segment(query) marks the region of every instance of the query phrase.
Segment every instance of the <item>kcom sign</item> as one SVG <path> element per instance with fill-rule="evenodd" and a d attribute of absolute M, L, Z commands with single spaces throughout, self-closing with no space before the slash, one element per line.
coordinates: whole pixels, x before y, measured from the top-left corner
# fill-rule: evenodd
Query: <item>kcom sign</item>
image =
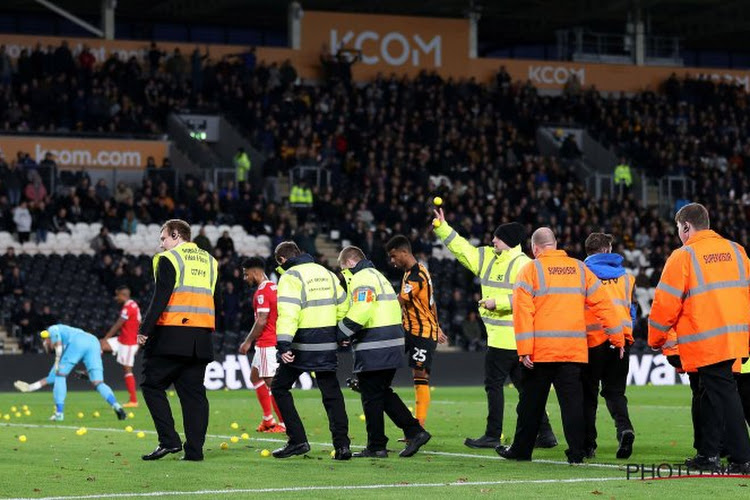
<path fill-rule="evenodd" d="M 374 65 L 384 62 L 389 65 L 394 66 L 412 65 L 418 67 L 426 63 L 435 67 L 442 67 L 442 36 L 436 35 L 426 40 L 418 34 L 406 35 L 398 31 L 391 31 L 382 34 L 372 30 L 357 32 L 350 30 L 341 33 L 338 29 L 330 29 L 330 47 L 334 52 L 340 48 L 354 49 L 361 52 L 363 64 Z"/>

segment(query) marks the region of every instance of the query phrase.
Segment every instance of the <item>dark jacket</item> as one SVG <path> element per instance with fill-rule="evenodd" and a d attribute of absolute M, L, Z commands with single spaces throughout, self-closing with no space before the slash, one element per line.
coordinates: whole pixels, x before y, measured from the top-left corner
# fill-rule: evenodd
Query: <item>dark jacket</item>
<path fill-rule="evenodd" d="M 175 285 L 176 273 L 172 264 L 165 258 L 161 258 L 158 265 L 154 293 L 151 302 L 140 326 L 139 334 L 149 336 L 144 348 L 144 356 L 178 356 L 209 360 L 213 360 L 213 352 L 212 329 L 206 328 L 156 325 L 157 320 L 168 304 Z M 221 293 L 219 283 L 217 283 L 214 294 L 214 302 L 216 314 L 221 310 Z"/>

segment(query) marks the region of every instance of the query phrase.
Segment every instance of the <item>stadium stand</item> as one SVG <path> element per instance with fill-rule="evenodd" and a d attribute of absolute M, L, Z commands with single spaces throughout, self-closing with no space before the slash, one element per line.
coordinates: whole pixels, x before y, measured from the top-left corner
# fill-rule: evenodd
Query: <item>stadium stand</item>
<path fill-rule="evenodd" d="M 32 262 L 54 273 L 60 258 L 75 262 L 76 276 L 92 276 L 95 259 L 89 242 L 106 226 L 118 251 L 114 258 L 128 260 L 123 273 L 131 273 L 130 255 L 150 277 L 149 255 L 154 253 L 158 223 L 174 215 L 202 225 L 212 247 L 226 230 L 236 245 L 231 259 L 221 255 L 223 273 L 234 281 L 232 292 L 247 298 L 242 281 L 231 276 L 239 255 L 268 255 L 274 243 L 292 236 L 306 249 L 317 254 L 316 234 L 339 233 L 340 239 L 361 246 L 382 270 L 389 268 L 382 244 L 392 233 L 404 232 L 433 273 L 441 319 L 452 344 L 469 349 L 481 348 L 481 323 L 475 319 L 479 285 L 434 238 L 429 228 L 431 196 L 439 193 L 445 200 L 450 223 L 476 243 L 490 241 L 495 224 L 516 220 L 531 228 L 541 224 L 552 225 L 562 244 L 573 256 L 584 257 L 582 243 L 589 232 L 603 229 L 614 234 L 639 287 L 637 299 L 641 318 L 634 331 L 640 340 L 645 334 L 644 322 L 662 266 L 674 243 L 671 222 L 630 196 L 595 199 L 562 158 L 538 155 L 534 132 L 542 122 L 584 123 L 597 138 L 654 176 L 678 173 L 690 176 L 697 187 L 696 193 L 717 216 L 715 228 L 747 245 L 747 169 L 750 164 L 744 93 L 732 86 L 693 79 L 666 81 L 662 91 L 625 96 L 603 96 L 591 88 L 554 97 L 540 95 L 530 83 L 514 82 L 501 70 L 493 84 L 447 80 L 426 72 L 413 79 L 380 78 L 359 87 L 334 76 L 318 85 L 296 84 L 294 67 L 265 66 L 262 62 L 198 61 L 186 77 L 174 73 L 174 63 L 154 73 L 137 61 L 108 60 L 99 68 L 83 68 L 80 59 L 71 66 L 19 67 L 10 86 L 0 86 L 0 128 L 7 132 L 91 130 L 114 135 L 161 132 L 169 109 L 196 107 L 222 111 L 243 127 L 256 148 L 269 156 L 263 170 L 286 175 L 295 164 L 314 163 L 331 171 L 330 186 L 315 187 L 310 223 L 296 227 L 293 218 L 249 184 L 213 186 L 194 178 L 185 178 L 176 194 L 160 178 L 148 175 L 141 186 L 123 186 L 131 195 L 117 196 L 122 187 L 91 186 L 82 178 L 71 191 L 49 194 L 31 208 L 33 240 L 18 245 L 13 213 L 27 186 L 35 183 L 27 174 L 39 167 L 25 152 L 7 152 L 0 162 L 0 248 L 14 244 L 26 263 L 22 270 L 30 288 L 22 294 L 8 293 L 9 274 L 5 276 L 4 323 L 9 324 L 26 296 L 34 296 L 36 309 L 48 304 L 58 316 L 66 313 L 69 303 L 48 303 L 35 295 L 31 277 L 41 276 Z M 100 332 L 112 317 L 80 312 L 72 321 Z M 222 350 L 235 348 L 239 329 L 233 325 L 218 341 Z M 67 296 L 78 293 L 71 282 L 51 276 Z M 128 210 L 134 215 L 136 229 L 122 232 Z M 49 107 L 50 91 L 70 96 Z M 247 310 L 237 316 L 246 328 Z M 100 301 L 98 311 L 113 309 Z"/>

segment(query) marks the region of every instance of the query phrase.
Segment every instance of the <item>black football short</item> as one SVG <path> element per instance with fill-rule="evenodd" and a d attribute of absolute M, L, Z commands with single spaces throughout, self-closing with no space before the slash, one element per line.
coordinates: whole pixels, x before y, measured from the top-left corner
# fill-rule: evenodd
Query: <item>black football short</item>
<path fill-rule="evenodd" d="M 409 366 L 414 369 L 423 370 L 430 372 L 434 353 L 437 347 L 437 342 L 429 338 L 416 336 L 407 332 L 405 340 L 405 349 Z"/>

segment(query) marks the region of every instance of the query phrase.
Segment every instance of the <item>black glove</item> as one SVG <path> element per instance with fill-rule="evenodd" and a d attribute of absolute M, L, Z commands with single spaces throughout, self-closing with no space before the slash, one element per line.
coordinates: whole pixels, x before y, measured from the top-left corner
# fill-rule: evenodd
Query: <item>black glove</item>
<path fill-rule="evenodd" d="M 347 387 L 348 387 L 355 392 L 361 393 L 361 392 L 358 379 L 354 377 L 346 379 L 346 383 Z"/>

